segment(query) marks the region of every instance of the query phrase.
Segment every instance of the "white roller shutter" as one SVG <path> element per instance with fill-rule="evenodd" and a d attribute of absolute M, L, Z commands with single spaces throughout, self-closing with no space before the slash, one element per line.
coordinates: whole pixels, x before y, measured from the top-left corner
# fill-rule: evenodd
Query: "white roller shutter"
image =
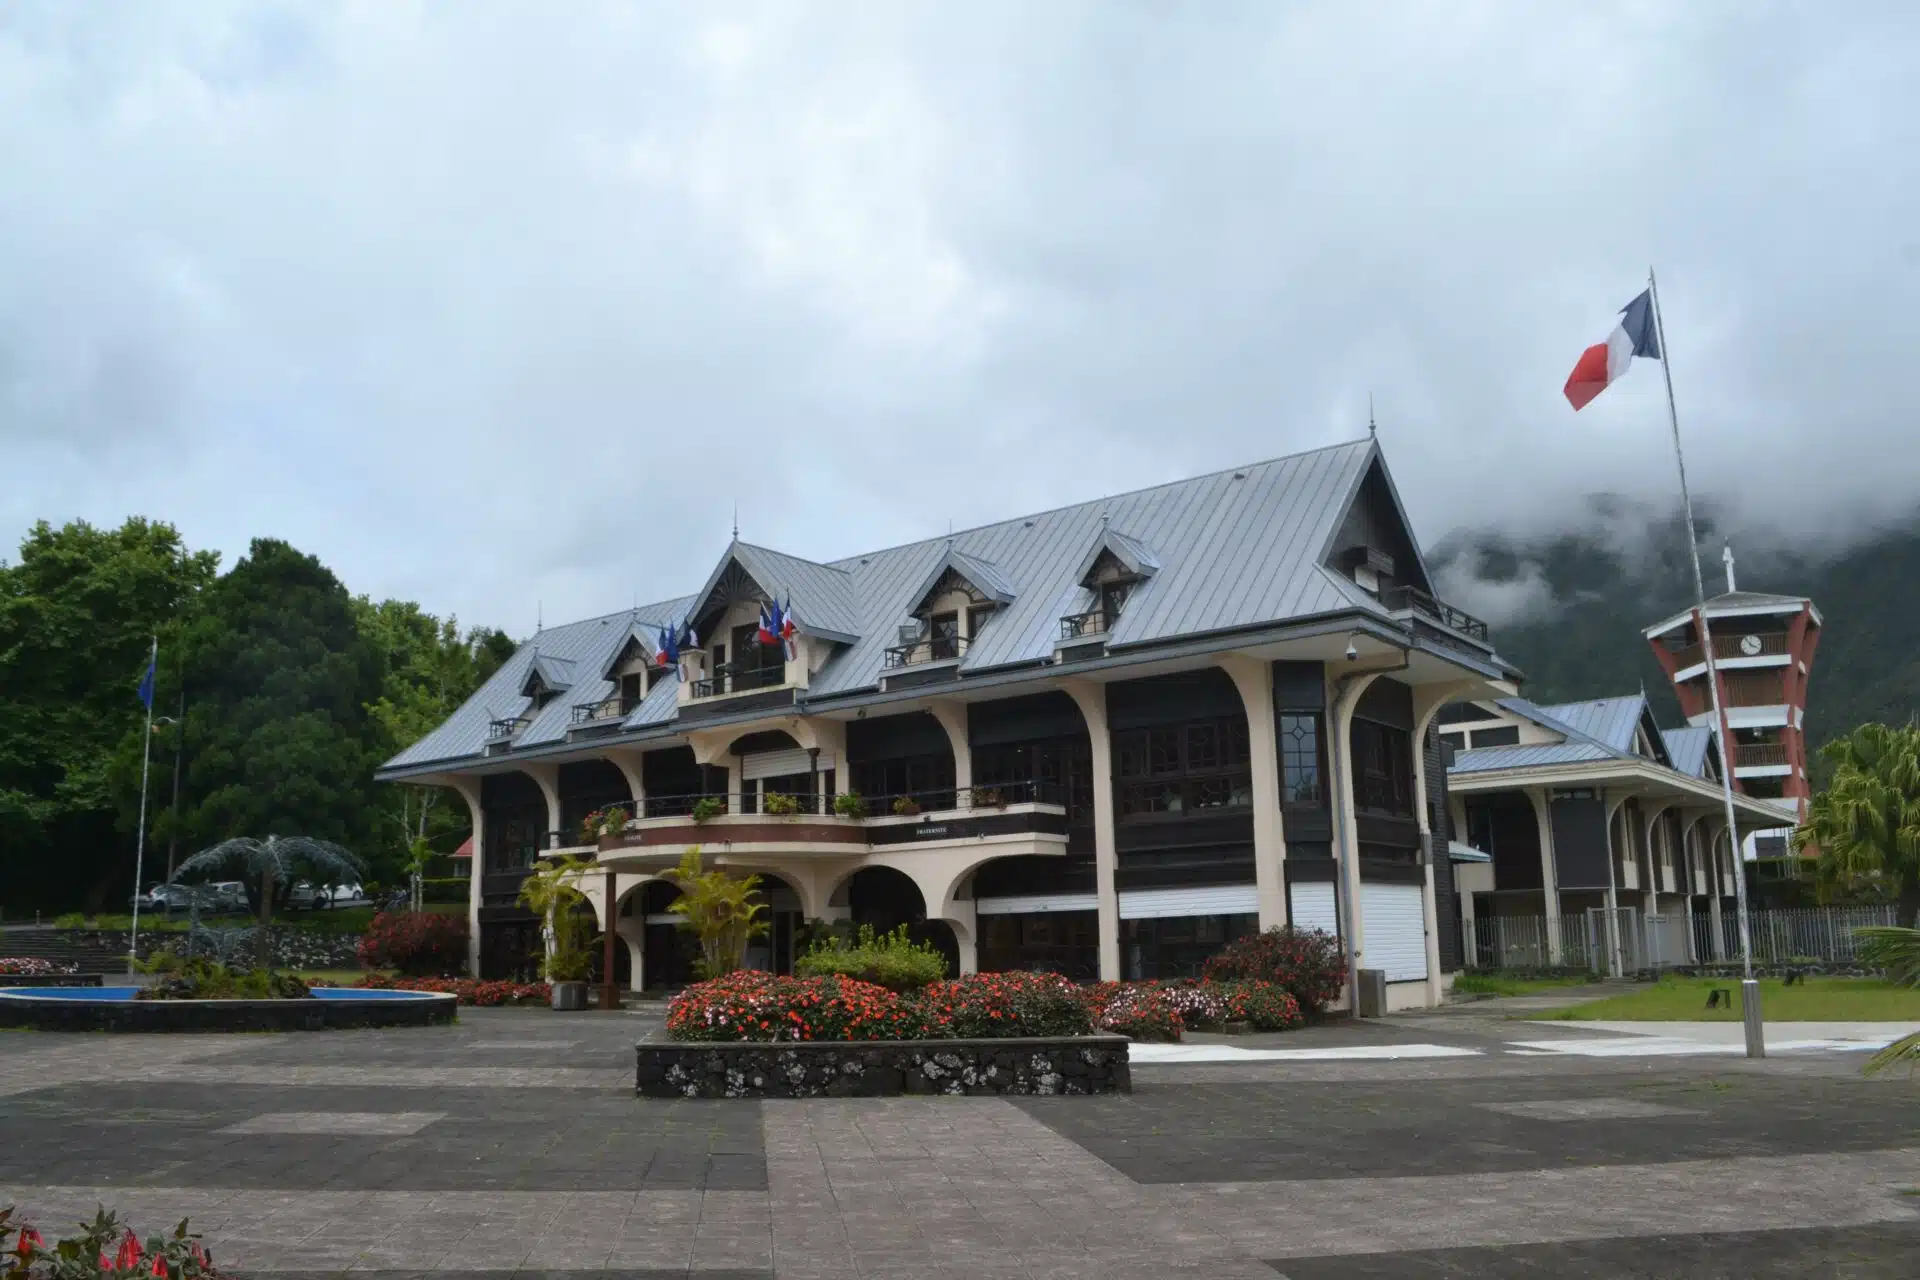
<path fill-rule="evenodd" d="M 750 781 L 765 778 L 812 773 L 811 757 L 805 749 L 796 749 L 749 754 L 741 757 L 743 779 Z"/>
<path fill-rule="evenodd" d="M 1340 932 L 1333 883 L 1329 881 L 1315 882 L 1297 882 L 1290 886 L 1291 899 L 1289 921 L 1294 928 L 1302 930 L 1317 929 L 1338 937 Z"/>
<path fill-rule="evenodd" d="M 1124 891 L 1119 894 L 1119 914 L 1121 919 L 1146 919 L 1257 913 L 1256 888 L 1252 885 Z"/>
<path fill-rule="evenodd" d="M 976 915 L 1017 914 L 1097 910 L 1097 898 L 1095 894 L 1026 895 L 975 899 Z"/>
<path fill-rule="evenodd" d="M 1423 980 L 1427 975 L 1422 886 L 1416 885 L 1363 883 L 1360 895 L 1364 922 L 1362 933 L 1364 944 L 1361 968 L 1384 970 L 1387 982 Z"/>

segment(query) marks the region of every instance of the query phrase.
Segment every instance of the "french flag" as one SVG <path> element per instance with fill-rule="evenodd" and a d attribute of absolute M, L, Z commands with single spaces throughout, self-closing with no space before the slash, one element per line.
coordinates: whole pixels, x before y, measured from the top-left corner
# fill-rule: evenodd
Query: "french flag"
<path fill-rule="evenodd" d="M 791 660 L 795 652 L 793 641 L 797 629 L 792 615 L 790 597 L 784 609 L 776 604 L 776 628 L 786 657 Z"/>
<path fill-rule="evenodd" d="M 1586 348 L 1564 386 L 1565 396 L 1576 411 L 1584 407 L 1612 383 L 1623 376 L 1634 357 L 1662 358 L 1650 289 L 1640 294 L 1622 309 L 1620 322 L 1606 341 Z"/>
<path fill-rule="evenodd" d="M 779 625 L 778 619 L 779 607 L 777 600 L 769 604 L 762 604 L 759 613 L 757 639 L 762 646 L 775 644 L 779 637 L 778 629 Z"/>

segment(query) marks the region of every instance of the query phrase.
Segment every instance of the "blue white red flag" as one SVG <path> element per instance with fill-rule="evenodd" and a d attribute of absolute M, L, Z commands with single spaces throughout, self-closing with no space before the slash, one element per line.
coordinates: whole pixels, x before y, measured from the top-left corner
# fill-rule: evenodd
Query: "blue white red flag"
<path fill-rule="evenodd" d="M 151 713 L 154 701 L 157 661 L 157 644 L 150 656 L 149 664 L 138 686 L 138 695 L 146 710 Z"/>
<path fill-rule="evenodd" d="M 1620 322 L 1606 341 L 1589 347 L 1582 354 L 1564 388 L 1564 394 L 1577 412 L 1624 374 L 1635 355 L 1660 360 L 1661 354 L 1650 289 L 1640 294 L 1622 309 Z"/>
<path fill-rule="evenodd" d="M 761 645 L 772 645 L 778 641 L 778 623 L 777 619 L 778 605 L 776 601 L 770 603 L 762 604 L 759 611 L 757 639 Z"/>

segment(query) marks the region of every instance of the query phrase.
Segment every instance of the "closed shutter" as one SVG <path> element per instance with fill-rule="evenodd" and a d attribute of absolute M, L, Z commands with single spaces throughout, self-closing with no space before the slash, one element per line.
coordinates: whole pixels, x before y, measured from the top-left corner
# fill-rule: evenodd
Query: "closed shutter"
<path fill-rule="evenodd" d="M 1422 886 L 1415 885 L 1363 883 L 1361 894 L 1364 947 L 1361 967 L 1384 970 L 1388 982 L 1423 980 L 1427 975 Z"/>
<path fill-rule="evenodd" d="M 1250 885 L 1127 891 L 1119 893 L 1119 914 L 1121 919 L 1147 919 L 1258 913 L 1255 887 Z"/>
<path fill-rule="evenodd" d="M 1328 881 L 1295 883 L 1291 887 L 1290 923 L 1296 930 L 1321 930 L 1338 938 L 1339 934 L 1338 916 L 1333 882 Z"/>
<path fill-rule="evenodd" d="M 1095 894 L 1056 894 L 1052 895 L 1030 895 L 982 898 L 974 900 L 976 915 L 1017 914 L 1097 910 L 1097 898 Z"/>
<path fill-rule="evenodd" d="M 748 781 L 771 777 L 780 777 L 798 774 L 810 774 L 812 770 L 812 759 L 804 748 L 749 754 L 742 757 L 742 778 Z"/>

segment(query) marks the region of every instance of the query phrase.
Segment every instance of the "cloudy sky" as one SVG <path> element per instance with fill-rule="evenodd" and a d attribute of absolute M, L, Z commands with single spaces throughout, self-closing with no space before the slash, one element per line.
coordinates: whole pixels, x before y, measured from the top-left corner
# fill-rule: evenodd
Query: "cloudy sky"
<path fill-rule="evenodd" d="M 692 589 L 724 545 L 736 501 L 744 537 L 822 559 L 1352 437 L 1364 431 L 1370 393 L 1400 486 L 1427 541 L 1463 524 L 1548 522 L 1594 489 L 1666 496 L 1674 485 L 1658 366 L 1646 364 L 1576 417 L 1559 391 L 1574 360 L 1658 265 L 1693 479 L 1801 532 L 1831 535 L 1920 502 L 1911 385 L 1920 341 L 1920 5 L 1873 4 L 1114 3 L 781 4 L 15 2 L 0 14 L 0 550 L 36 519 L 164 517 L 231 560 L 253 535 L 276 534 L 320 555 L 354 588 L 515 631 Z"/>

